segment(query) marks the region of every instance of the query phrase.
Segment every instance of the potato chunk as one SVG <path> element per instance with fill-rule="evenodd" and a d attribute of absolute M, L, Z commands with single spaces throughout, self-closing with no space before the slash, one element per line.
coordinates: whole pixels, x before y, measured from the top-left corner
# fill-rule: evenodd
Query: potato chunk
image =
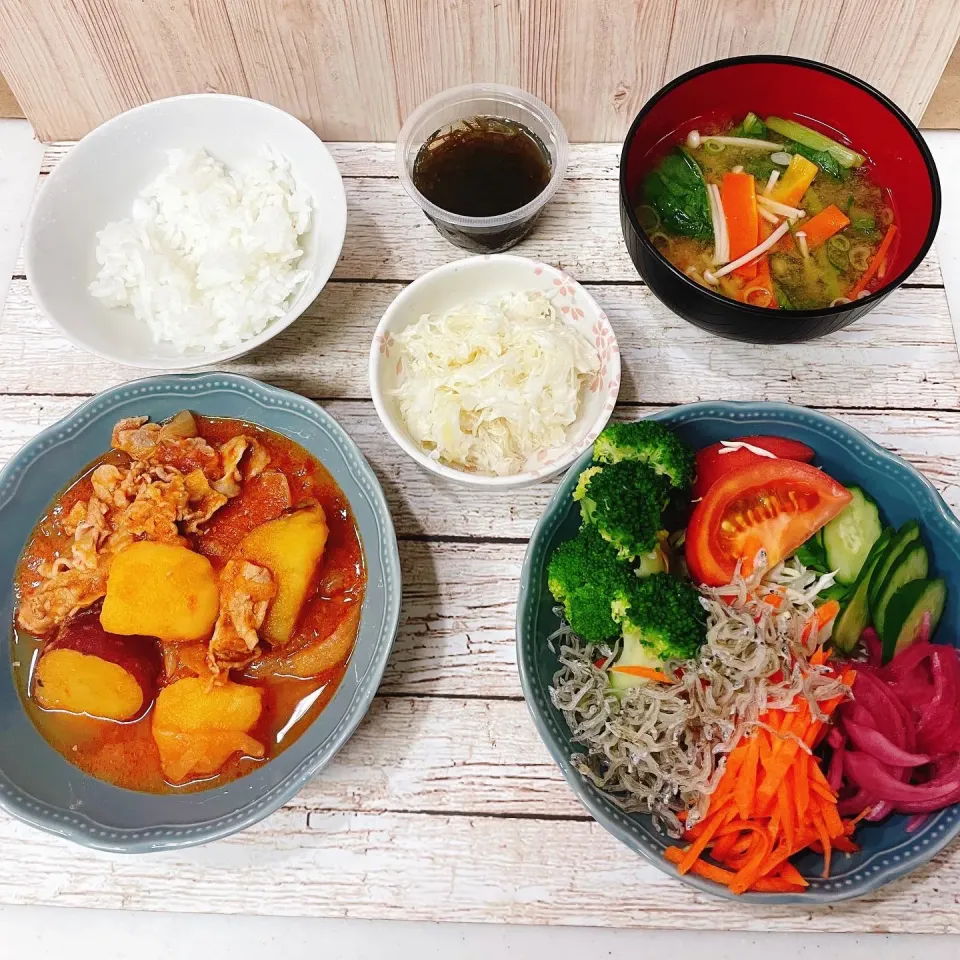
<path fill-rule="evenodd" d="M 167 641 L 190 641 L 209 638 L 219 611 L 219 598 L 216 575 L 208 559 L 182 546 L 142 541 L 132 544 L 121 551 L 112 562 L 100 621 L 106 631 L 123 635 L 141 634 Z"/>
<path fill-rule="evenodd" d="M 126 637 L 113 635 L 104 631 L 95 612 L 85 612 L 67 622 L 55 638 L 46 645 L 38 662 L 33 681 L 33 697 L 41 707 L 119 721 L 130 720 L 141 714 L 153 697 L 160 668 L 160 658 L 155 641 L 146 637 Z"/>
<path fill-rule="evenodd" d="M 208 681 L 200 678 L 185 678 L 166 687 L 158 695 L 152 718 L 152 733 L 159 752 L 164 775 L 172 782 L 181 782 L 191 775 L 195 777 L 216 773 L 230 757 L 238 753 L 257 758 L 265 756 L 265 746 L 247 734 L 258 722 L 262 709 L 262 693 L 258 688 L 229 681 L 221 685 L 211 687 Z"/>
<path fill-rule="evenodd" d="M 310 586 L 323 555 L 328 533 L 328 529 L 322 507 L 305 508 L 262 524 L 251 531 L 240 543 L 238 553 L 241 557 L 268 569 L 277 581 L 277 593 L 269 608 L 260 636 L 276 647 L 286 645 L 291 639 Z"/>

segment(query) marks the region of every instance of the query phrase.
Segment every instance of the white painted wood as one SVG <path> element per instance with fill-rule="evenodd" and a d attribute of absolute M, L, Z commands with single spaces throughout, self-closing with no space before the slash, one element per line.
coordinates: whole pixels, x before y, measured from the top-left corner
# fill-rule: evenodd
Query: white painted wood
<path fill-rule="evenodd" d="M 678 883 L 630 851 L 593 822 L 450 815 L 331 812 L 284 808 L 265 821 L 232 838 L 192 850 L 124 858 L 86 851 L 8 820 L 0 821 L 0 901 L 7 903 L 238 914 L 500 922 L 728 930 L 960 933 L 956 894 L 960 886 L 960 847 L 955 847 L 909 878 L 852 904 L 825 909 L 765 908 L 716 900 Z"/>
<path fill-rule="evenodd" d="M 230 840 L 175 854 L 130 858 L 92 854 L 0 817 L 0 903 L 240 914 L 669 927 L 676 929 L 960 933 L 960 851 L 954 850 L 910 879 L 857 903 L 828 911 L 764 910 L 714 901 L 665 878 L 588 820 L 541 744 L 521 696 L 515 658 L 515 603 L 525 542 L 556 486 L 552 482 L 505 496 L 463 491 L 426 475 L 385 436 L 368 397 L 365 362 L 374 326 L 402 282 L 460 253 L 437 238 L 392 178 L 392 148 L 388 144 L 332 145 L 347 175 L 352 224 L 338 276 L 299 323 L 256 354 L 227 367 L 318 398 L 356 440 L 383 482 L 399 534 L 405 591 L 400 631 L 379 696 L 356 734 L 327 769 L 275 816 Z M 935 257 L 924 268 L 932 286 L 901 289 L 864 320 L 829 339 L 766 349 L 713 339 L 670 314 L 630 272 L 616 217 L 616 150 L 595 145 L 574 150 L 571 180 L 523 252 L 560 262 L 586 279 L 616 326 L 625 366 L 619 418 L 641 415 L 658 405 L 713 398 L 790 400 L 824 408 L 913 462 L 931 478 L 953 509 L 960 510 L 960 361 Z M 85 396 L 144 373 L 89 358 L 55 335 L 34 306 L 25 280 L 12 281 L 0 338 L 0 465 L 36 432 L 70 412 Z M 49 150 L 46 169 L 63 152 Z"/>
<path fill-rule="evenodd" d="M 326 143 L 343 177 L 395 177 L 395 144 L 391 142 L 344 142 L 332 141 Z M 577 143 L 570 146 L 566 177 L 578 179 L 618 179 L 621 143 Z M 74 145 L 75 141 L 57 141 L 45 144 L 45 153 L 41 169 L 41 176 L 50 173 L 64 156 Z"/>
<path fill-rule="evenodd" d="M 507 495 L 474 490 L 467 493 L 462 488 L 440 481 L 420 468 L 385 435 L 371 403 L 333 401 L 322 404 L 353 437 L 378 474 L 388 498 L 399 536 L 528 538 L 553 493 L 556 483 L 551 481 Z M 908 411 L 854 411 L 830 408 L 825 411 L 841 418 L 884 446 L 914 463 L 937 485 L 952 508 L 960 513 L 960 415 L 955 411 L 913 413 Z M 27 396 L 0 396 L 0 465 L 41 428 L 57 421 L 82 401 L 83 397 Z M 518 571 L 508 564 L 519 563 L 522 556 L 522 541 L 517 555 L 505 553 L 500 545 L 495 555 L 508 565 L 508 579 Z M 617 417 L 630 419 L 651 411 L 654 407 L 619 407 Z M 483 583 L 483 596 L 497 580 L 493 573 L 489 583 Z M 471 556 L 471 547 L 464 545 L 464 556 Z M 416 591 L 416 582 L 404 585 Z M 428 556 L 433 545 L 424 544 Z M 427 575 L 421 570 L 416 579 Z M 482 576 L 477 569 L 471 576 Z"/>
<path fill-rule="evenodd" d="M 393 144 L 331 144 L 331 148 L 345 178 L 348 206 L 348 223 L 343 252 L 333 277 L 350 279 L 410 281 L 439 265 L 468 254 L 444 240 L 403 190 L 395 175 Z M 544 211 L 532 235 L 516 247 L 513 252 L 560 266 L 582 282 L 641 282 L 623 241 L 619 218 L 618 145 L 611 144 L 572 145 L 568 179 Z M 931 252 L 910 279 L 910 284 L 943 285 L 935 250 Z M 51 170 L 71 145 L 55 144 L 48 147 L 43 170 Z M 24 262 L 20 259 L 15 270 L 22 275 Z"/>
<path fill-rule="evenodd" d="M 819 406 L 929 408 L 949 409 L 960 406 L 960 362 L 943 288 L 901 288 L 856 324 L 826 338 L 796 345 L 762 346 L 722 340 L 696 328 L 669 311 L 646 287 L 598 284 L 587 287 L 609 316 L 618 338 L 624 370 L 620 402 L 675 403 L 702 399 L 785 400 Z M 329 284 L 303 317 L 253 354 L 222 366 L 226 369 L 265 380 L 314 398 L 368 398 L 367 357 L 377 322 L 402 285 L 394 284 L 338 282 Z M 119 366 L 87 354 L 54 333 L 34 303 L 26 280 L 13 280 L 6 309 L 5 328 L 15 336 L 0 337 L 0 393 L 93 393 L 106 385 L 147 375 L 149 371 Z M 771 323 L 789 322 L 773 315 Z"/>
<path fill-rule="evenodd" d="M 537 735 L 525 703 L 521 700 L 378 697 L 363 723 L 332 764 L 299 794 L 292 805 L 312 811 L 375 812 L 415 812 L 584 818 L 585 813 Z"/>
<path fill-rule="evenodd" d="M 22 119 L 0 119 L 0 228 L 0 318 L 3 312 L 2 307 L 6 300 L 8 287 L 17 260 L 30 203 L 45 148 L 35 138 L 28 122 Z"/>

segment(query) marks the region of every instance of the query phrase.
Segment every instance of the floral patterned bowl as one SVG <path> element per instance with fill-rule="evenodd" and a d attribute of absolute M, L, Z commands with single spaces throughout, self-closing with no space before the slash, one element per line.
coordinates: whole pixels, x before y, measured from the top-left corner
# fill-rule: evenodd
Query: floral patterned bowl
<path fill-rule="evenodd" d="M 589 293 L 567 274 L 551 266 L 513 255 L 497 254 L 457 260 L 430 271 L 405 288 L 390 305 L 379 323 L 371 348 L 369 370 L 372 397 L 381 422 L 401 448 L 428 471 L 467 486 L 491 488 L 517 488 L 532 485 L 562 472 L 593 443 L 613 412 L 620 386 L 620 356 L 616 337 L 605 314 Z M 473 473 L 443 464 L 421 448 L 406 429 L 392 393 L 402 369 L 402 360 L 396 355 L 395 334 L 427 313 L 442 312 L 465 302 L 488 300 L 504 293 L 541 290 L 551 298 L 560 315 L 593 342 L 601 359 L 601 369 L 582 394 L 577 419 L 568 429 L 564 445 L 544 450 L 529 458 L 522 471 L 505 477 Z"/>

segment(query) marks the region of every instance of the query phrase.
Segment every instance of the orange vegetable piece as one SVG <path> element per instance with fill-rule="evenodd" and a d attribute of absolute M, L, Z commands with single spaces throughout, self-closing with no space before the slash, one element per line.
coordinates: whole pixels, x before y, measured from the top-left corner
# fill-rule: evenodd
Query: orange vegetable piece
<path fill-rule="evenodd" d="M 730 253 L 730 261 L 735 260 L 756 247 L 759 241 L 759 221 L 755 179 L 751 174 L 743 172 L 737 173 L 729 172 L 724 174 L 721 186 L 721 197 L 729 239 Z M 757 265 L 754 261 L 733 271 L 733 275 L 752 281 L 757 275 Z"/>
<path fill-rule="evenodd" d="M 835 600 L 829 600 L 817 608 L 813 615 L 803 629 L 802 638 L 804 642 L 810 638 L 811 634 L 817 635 L 840 613 L 840 603 Z M 825 661 L 825 654 L 822 654 L 820 660 L 815 662 L 811 657 L 811 664 L 816 665 L 822 665 Z M 821 654 L 821 648 L 813 655 L 816 657 Z"/>
<path fill-rule="evenodd" d="M 800 154 L 794 154 L 788 166 L 769 194 L 770 199 L 780 203 L 795 207 L 801 202 L 803 197 L 819 171 L 818 166 Z"/>
<path fill-rule="evenodd" d="M 74 650 L 61 649 L 52 651 L 39 658 L 34 679 L 34 699 L 43 708 L 119 721 L 129 720 L 141 712 L 144 700 L 142 689 L 136 679 L 120 665 L 93 655 L 80 653 Z"/>
<path fill-rule="evenodd" d="M 636 665 L 622 665 L 611 667 L 611 671 L 625 674 L 663 683 L 673 683 L 674 681 L 667 675 L 661 671 L 648 667 Z"/>
<path fill-rule="evenodd" d="M 868 265 L 867 269 L 862 275 L 857 283 L 852 289 L 848 295 L 851 300 L 855 300 L 859 293 L 863 291 L 885 260 L 897 230 L 895 225 L 891 223 L 876 253 Z"/>
<path fill-rule="evenodd" d="M 185 642 L 206 639 L 212 632 L 219 608 L 219 595 L 215 573 L 208 559 L 180 545 L 139 540 L 122 549 L 112 562 L 100 619 L 103 628 L 113 634 L 151 636 L 164 640 Z"/>
<path fill-rule="evenodd" d="M 152 719 L 152 733 L 159 752 L 164 775 L 172 782 L 177 783 L 189 778 L 216 773 L 230 757 L 237 753 L 257 758 L 265 756 L 265 747 L 248 734 L 259 720 L 262 709 L 262 694 L 259 688 L 230 681 L 212 688 L 207 679 L 185 678 L 165 687 L 157 697 Z"/>
<path fill-rule="evenodd" d="M 808 220 L 804 221 L 800 229 L 804 230 L 808 248 L 813 249 L 823 244 L 831 237 L 850 224 L 850 220 L 836 205 L 830 205 Z"/>

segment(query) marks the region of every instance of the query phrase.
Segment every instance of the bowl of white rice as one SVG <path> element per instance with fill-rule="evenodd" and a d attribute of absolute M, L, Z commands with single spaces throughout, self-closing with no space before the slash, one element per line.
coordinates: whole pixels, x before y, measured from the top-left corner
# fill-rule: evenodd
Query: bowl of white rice
<path fill-rule="evenodd" d="M 132 366 L 168 370 L 214 365 L 254 350 L 286 328 L 306 310 L 328 281 L 342 249 L 346 223 L 346 200 L 341 176 L 326 146 L 306 125 L 278 108 L 249 98 L 215 94 L 198 94 L 159 100 L 126 112 L 95 129 L 65 155 L 38 194 L 28 221 L 25 246 L 26 273 L 36 302 L 53 325 L 77 346 L 111 361 Z"/>

